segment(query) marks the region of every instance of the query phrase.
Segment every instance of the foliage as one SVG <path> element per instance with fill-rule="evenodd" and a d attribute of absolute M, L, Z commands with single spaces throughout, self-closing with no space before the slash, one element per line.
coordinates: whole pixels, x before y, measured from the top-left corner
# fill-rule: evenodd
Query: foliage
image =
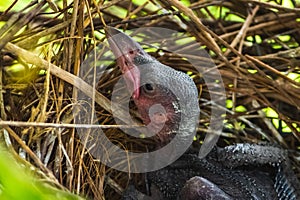
<path fill-rule="evenodd" d="M 56 189 L 48 183 L 38 179 L 37 177 L 34 178 L 33 170 L 30 173 L 29 168 L 24 167 L 24 164 L 18 163 L 16 161 L 11 154 L 9 154 L 7 150 L 0 146 L 0 185 L 0 199 L 5 200 L 22 200 L 26 199 L 35 200 L 51 200 L 55 199 L 68 200 L 78 200 L 82 198 L 65 191 Z"/>
<path fill-rule="evenodd" d="M 134 35 L 135 39 L 143 44 L 145 50 L 165 64 L 189 74 L 197 85 L 200 97 L 201 116 L 195 144 L 201 143 L 208 130 L 213 103 L 207 86 L 223 80 L 227 96 L 226 107 L 219 108 L 226 111 L 222 136 L 217 145 L 222 146 L 239 142 L 258 143 L 262 141 L 278 145 L 290 151 L 294 167 L 299 173 L 300 111 L 299 25 L 299 2 L 293 0 L 271 1 L 241 0 L 219 1 L 202 1 L 184 0 L 181 4 L 174 0 L 164 1 L 157 0 L 95 1 L 28 1 L 22 0 L 10 5 L 11 1 L 0 1 L 0 42 L 1 56 L 0 89 L 1 133 L 8 132 L 3 141 L 10 146 L 13 152 L 25 152 L 25 159 L 42 172 L 52 182 L 54 178 L 58 182 L 52 187 L 60 189 L 65 188 L 70 191 L 94 199 L 116 199 L 129 182 L 128 174 L 118 172 L 103 165 L 86 151 L 77 136 L 71 106 L 84 104 L 77 101 L 77 88 L 93 95 L 91 90 L 83 89 L 84 80 L 75 78 L 81 70 L 82 64 L 94 49 L 105 40 L 103 28 L 108 25 L 120 28 L 130 34 L 135 34 L 131 29 L 148 26 L 169 28 L 178 32 L 176 39 L 162 38 L 158 41 L 152 41 L 145 35 Z M 103 61 L 97 61 L 100 69 L 102 64 L 108 68 L 97 80 L 96 105 L 100 125 L 114 125 L 109 99 L 114 86 L 120 75 L 108 50 L 99 45 L 98 50 L 103 53 Z M 31 181 L 32 177 L 13 172 L 5 163 L 1 162 L 1 182 L 6 189 L 2 191 L 2 195 L 13 195 L 15 192 L 11 186 L 12 182 L 5 182 L 8 177 L 20 184 L 17 195 L 33 195 L 27 199 L 33 199 L 46 194 L 37 180 Z M 222 80 L 214 80 L 207 82 L 203 79 L 205 72 L 201 74 L 186 60 L 186 56 L 192 56 L 195 41 L 208 53 L 222 76 Z M 128 137 L 119 129 L 112 127 L 105 129 L 105 134 L 113 141 L 126 149 L 145 150 L 144 143 Z M 164 50 L 163 41 L 169 42 L 177 48 L 186 50 L 181 54 L 173 54 Z M 207 64 L 205 58 L 199 57 L 194 59 L 201 65 Z M 57 127 L 63 123 L 74 125 L 67 127 Z M 47 187 L 47 191 L 56 191 Z M 93 77 L 87 74 L 86 79 Z M 28 186 L 27 182 L 34 183 Z"/>

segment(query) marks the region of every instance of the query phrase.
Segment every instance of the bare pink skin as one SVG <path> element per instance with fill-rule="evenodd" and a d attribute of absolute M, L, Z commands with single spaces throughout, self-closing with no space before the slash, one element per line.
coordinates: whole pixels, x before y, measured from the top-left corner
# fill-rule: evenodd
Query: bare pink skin
<path fill-rule="evenodd" d="M 177 130 L 176 125 L 177 126 L 180 119 L 180 115 L 176 115 L 172 102 L 176 99 L 171 96 L 166 97 L 165 93 L 158 88 L 155 88 L 154 91 L 149 94 L 144 90 L 140 88 L 140 94 L 139 98 L 135 99 L 134 100 L 143 121 L 148 128 L 149 132 L 156 134 L 159 139 L 164 142 L 168 142 L 172 137 L 170 137 L 173 130 Z"/>

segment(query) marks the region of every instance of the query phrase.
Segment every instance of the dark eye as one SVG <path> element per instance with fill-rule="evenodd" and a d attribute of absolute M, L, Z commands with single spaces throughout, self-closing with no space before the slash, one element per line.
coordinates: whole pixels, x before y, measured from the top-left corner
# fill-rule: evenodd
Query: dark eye
<path fill-rule="evenodd" d="M 143 88 L 145 92 L 150 93 L 154 92 L 155 88 L 154 84 L 146 83 L 148 84 L 145 84 Z"/>

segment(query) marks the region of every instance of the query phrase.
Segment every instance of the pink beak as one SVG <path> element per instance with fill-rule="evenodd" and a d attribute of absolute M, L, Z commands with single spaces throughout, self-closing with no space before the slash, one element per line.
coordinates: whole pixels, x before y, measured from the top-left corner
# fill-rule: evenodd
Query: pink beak
<path fill-rule="evenodd" d="M 140 94 L 140 71 L 138 67 L 134 62 L 134 60 L 135 56 L 139 53 L 146 54 L 140 45 L 136 42 L 133 39 L 122 32 L 112 27 L 107 26 L 106 28 L 105 26 L 105 33 L 109 43 L 111 49 L 116 58 L 118 64 L 125 78 L 126 83 L 129 90 L 129 91 L 133 91 L 133 95 L 131 96 L 135 99 L 138 99 Z"/>

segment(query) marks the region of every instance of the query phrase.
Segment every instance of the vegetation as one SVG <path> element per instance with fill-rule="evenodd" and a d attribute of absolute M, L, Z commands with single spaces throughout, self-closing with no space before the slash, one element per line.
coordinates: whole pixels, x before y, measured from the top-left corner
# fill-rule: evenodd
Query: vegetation
<path fill-rule="evenodd" d="M 0 82 L 1 138 L 4 154 L 0 156 L 0 199 L 49 199 L 55 196 L 64 199 L 80 198 L 72 193 L 92 199 L 118 199 L 121 191 L 129 182 L 129 175 L 115 170 L 102 164 L 88 152 L 77 133 L 76 106 L 84 107 L 84 101 L 78 100 L 82 92 L 95 100 L 96 106 L 90 108 L 96 110 L 99 124 L 108 126 L 100 127 L 111 141 L 127 149 L 144 150 L 144 142 L 126 136 L 114 120 L 110 106 L 110 101 L 113 89 L 121 73 L 113 62 L 113 57 L 104 41 L 105 37 L 103 28 L 107 25 L 117 27 L 135 36 L 136 40 L 142 43 L 146 51 L 163 63 L 190 75 L 199 88 L 201 113 L 195 146 L 202 142 L 210 124 L 212 103 L 209 86 L 222 81 L 226 91 L 226 106 L 219 108 L 227 112 L 223 117 L 224 127 L 218 145 L 222 146 L 239 142 L 248 142 L 252 143 L 267 142 L 289 150 L 295 170 L 300 178 L 299 150 L 300 146 L 300 61 L 299 33 L 300 17 L 300 2 L 296 0 L 266 1 L 246 0 L 215 1 L 139 0 L 88 1 L 46 0 L 39 1 L 19 0 L 12 2 L 0 1 Z M 193 65 L 186 60 L 192 57 L 199 66 L 206 64 L 211 59 L 221 75 L 222 80 L 212 79 L 208 82 L 205 78 L 207 71 L 199 73 Z M 171 38 L 164 38 L 164 35 L 155 34 L 157 39 L 152 41 L 149 35 L 138 34 L 130 30 L 142 27 L 158 27 L 170 29 L 177 33 Z M 97 61 L 92 63 L 97 67 L 96 71 L 84 68 L 87 59 L 93 56 L 96 48 Z M 166 44 L 183 52 L 175 54 L 164 49 Z M 193 56 L 193 52 L 204 49 L 210 56 Z M 87 133 L 99 130 L 91 126 L 82 127 Z M 93 85 L 93 75 L 96 75 L 97 84 Z M 100 73 L 104 65 L 106 70 Z M 93 93 L 93 87 L 98 90 Z M 83 123 L 88 123 L 86 118 Z"/>

